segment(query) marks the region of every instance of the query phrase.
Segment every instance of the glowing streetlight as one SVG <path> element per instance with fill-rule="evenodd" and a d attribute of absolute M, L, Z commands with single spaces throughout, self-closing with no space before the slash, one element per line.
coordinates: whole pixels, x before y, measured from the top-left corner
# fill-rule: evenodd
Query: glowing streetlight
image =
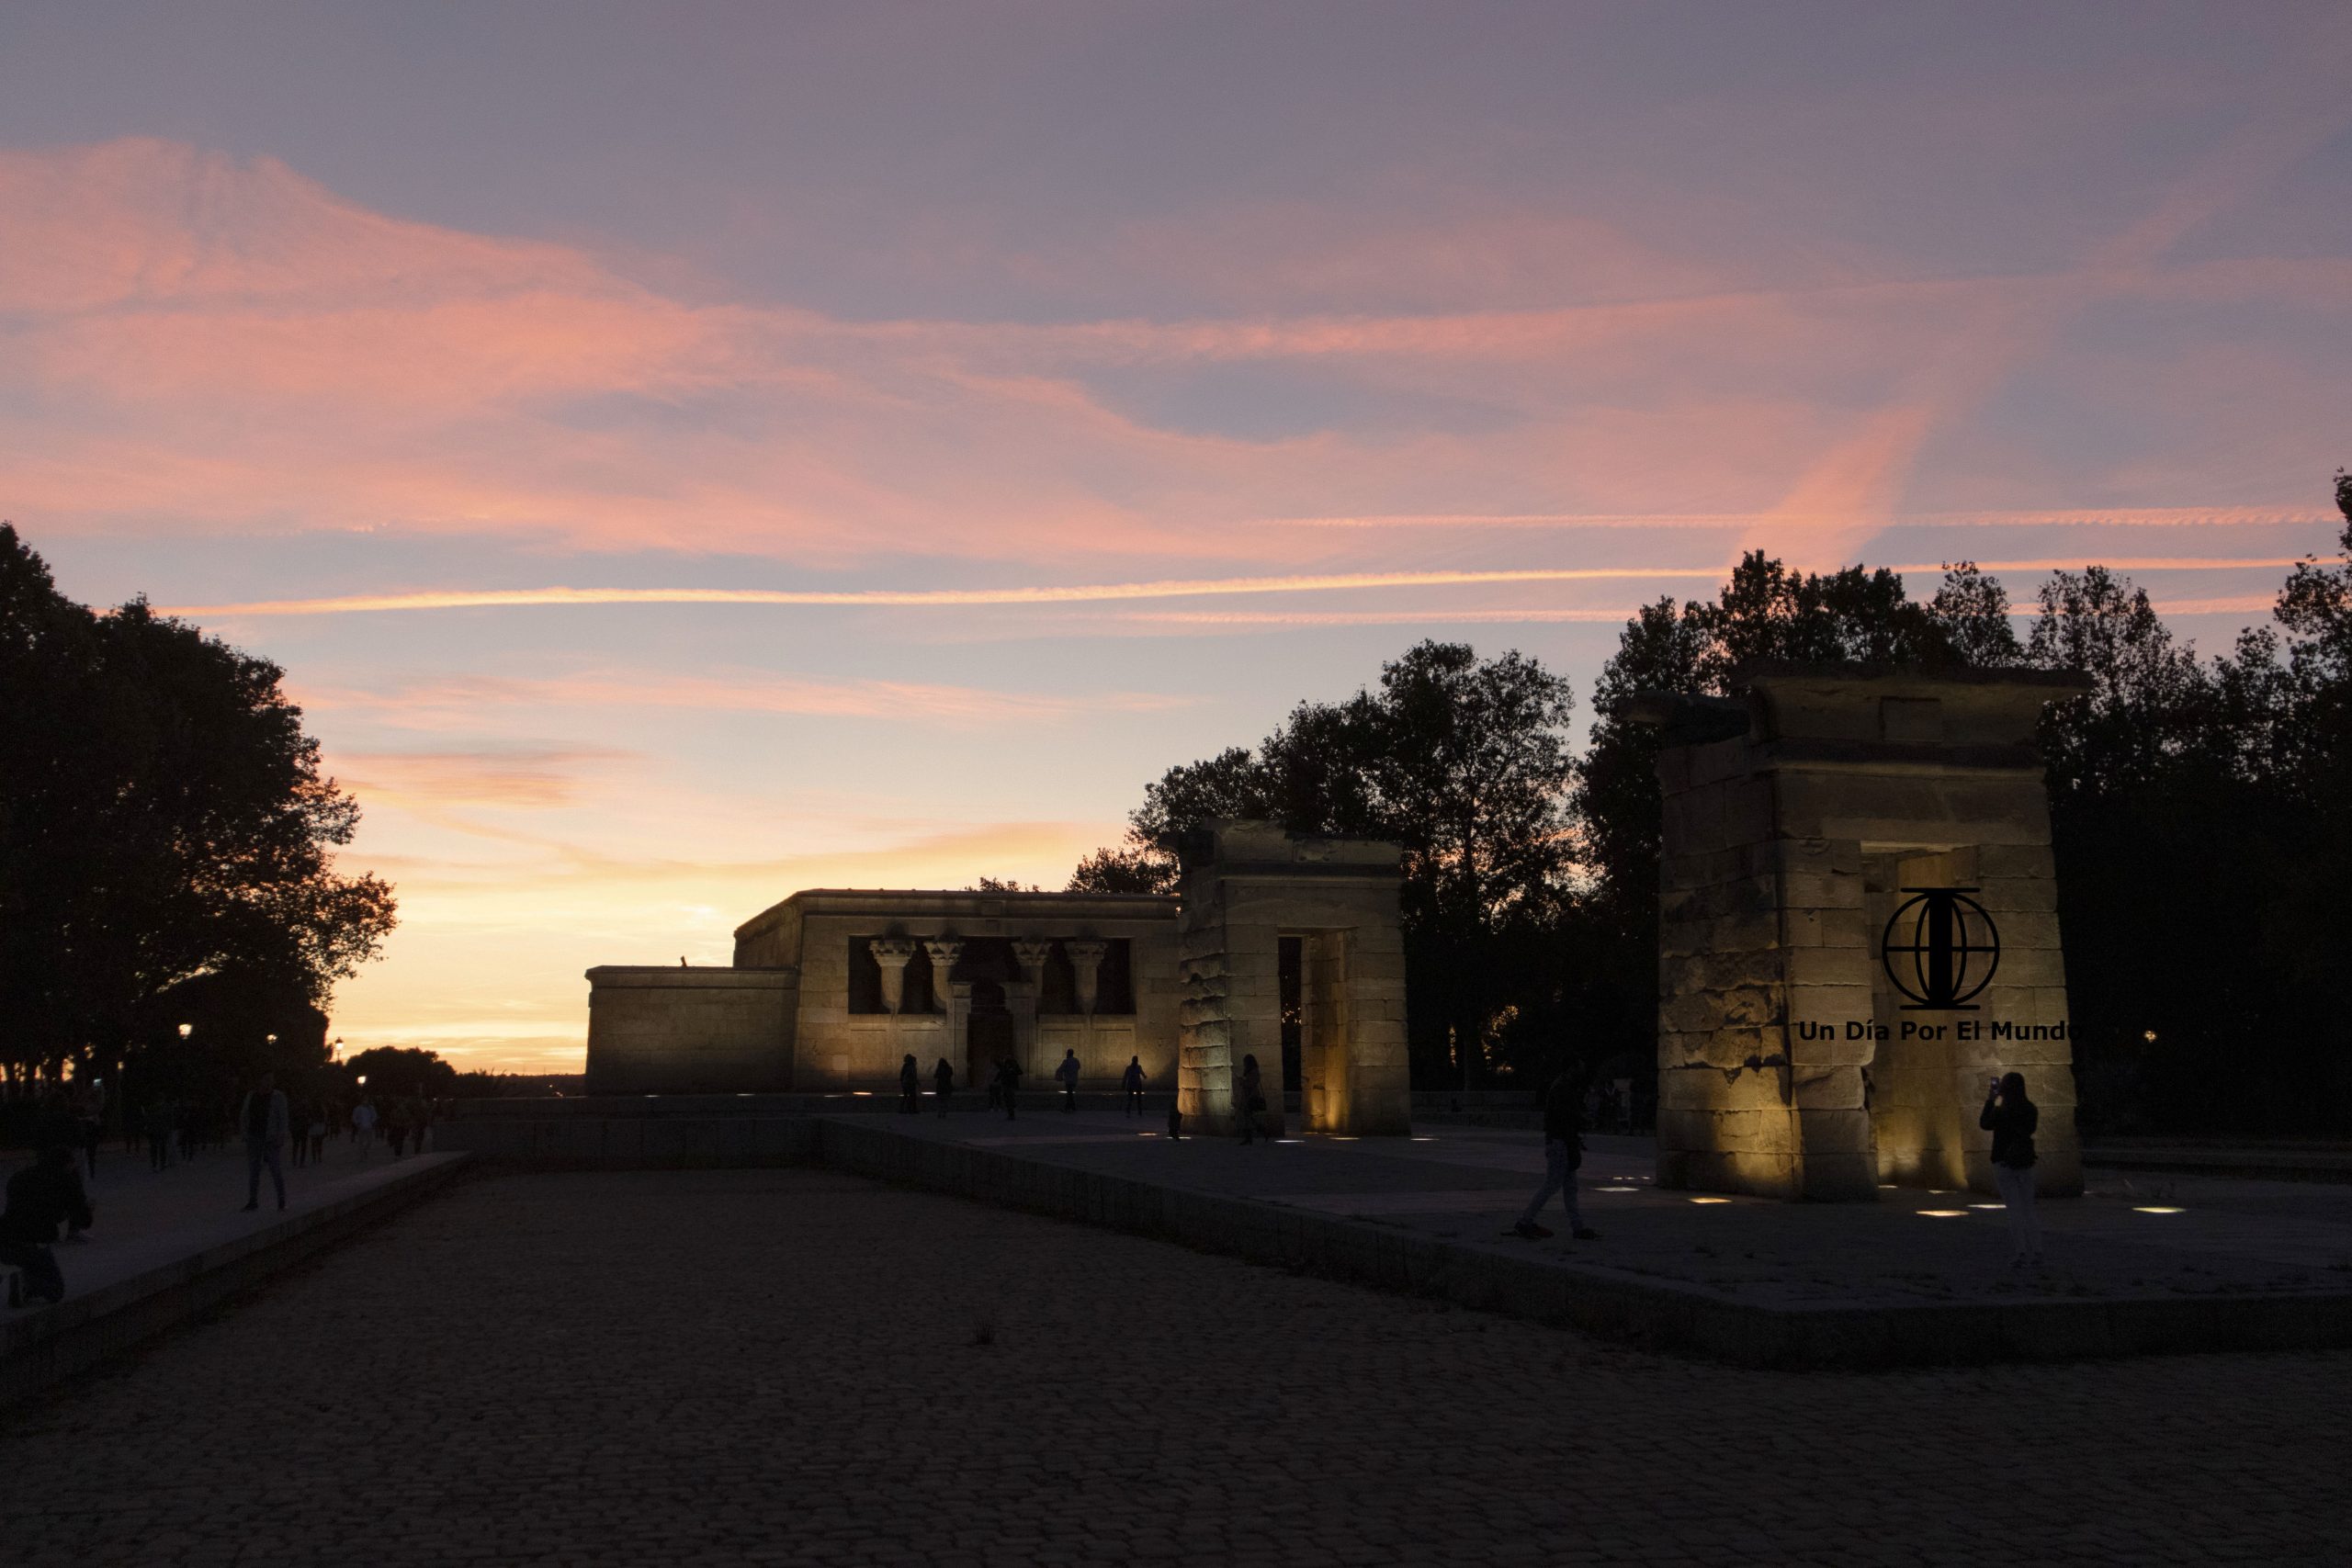
<path fill-rule="evenodd" d="M 364 1088 L 368 1080 L 367 1075 L 358 1075 L 356 1079 L 356 1083 L 357 1087 Z"/>
<path fill-rule="evenodd" d="M 183 1022 L 177 1025 L 177 1034 L 184 1040 L 191 1035 L 193 1028 L 192 1022 Z"/>
<path fill-rule="evenodd" d="M 274 1045 L 277 1042 L 278 1036 L 275 1033 L 269 1033 L 266 1035 L 266 1043 Z"/>

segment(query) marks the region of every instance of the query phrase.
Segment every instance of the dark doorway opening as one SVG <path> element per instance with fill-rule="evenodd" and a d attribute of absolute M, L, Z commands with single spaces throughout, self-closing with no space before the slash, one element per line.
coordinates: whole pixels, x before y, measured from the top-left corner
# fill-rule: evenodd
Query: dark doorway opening
<path fill-rule="evenodd" d="M 1280 1018 L 1280 1043 L 1283 1089 L 1287 1096 L 1297 1096 L 1303 1089 L 1303 1052 L 1304 1032 L 1303 987 L 1304 942 L 1301 937 L 1289 936 L 1278 938 L 1278 975 Z"/>
<path fill-rule="evenodd" d="M 992 1078 L 1000 1060 L 1015 1055 L 1015 1023 L 1005 1003 L 1002 987 L 989 981 L 975 981 L 972 985 L 969 1011 L 967 1021 L 967 1073 L 969 1085 L 984 1085 Z"/>

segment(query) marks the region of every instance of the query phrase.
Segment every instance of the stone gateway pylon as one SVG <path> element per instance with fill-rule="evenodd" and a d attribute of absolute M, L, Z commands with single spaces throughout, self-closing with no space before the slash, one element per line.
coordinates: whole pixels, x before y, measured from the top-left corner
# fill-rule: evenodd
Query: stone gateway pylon
<path fill-rule="evenodd" d="M 1935 675 L 1880 666 L 1767 664 L 1741 671 L 1738 699 L 1642 696 L 1634 716 L 1662 729 L 1657 1176 L 1658 1185 L 1801 1199 L 1875 1201 L 1880 1183 L 1992 1190 L 1988 1134 L 1976 1126 L 1990 1076 L 2018 1070 L 2040 1108 L 2038 1189 L 2054 1195 L 2080 1192 L 2070 1032 L 2042 764 L 2032 739 L 2042 706 L 2088 689 L 2073 672 L 1998 671 Z"/>
<path fill-rule="evenodd" d="M 1219 819 L 1189 833 L 1182 846 L 1180 1062 L 1177 1101 L 1190 1127 L 1222 1133 L 1238 1129 L 1236 1095 L 1249 1055 L 1257 1057 L 1267 1107 L 1260 1124 L 1271 1130 L 1288 1125 L 1283 1104 L 1284 1024 L 1296 1032 L 1300 1075 L 1300 1114 L 1305 1131 L 1355 1135 L 1408 1134 L 1410 1117 L 1404 955 L 1399 920 L 1400 851 L 1387 842 L 1294 836 L 1270 823 Z M 1285 981 L 1285 951 L 1295 965 Z"/>

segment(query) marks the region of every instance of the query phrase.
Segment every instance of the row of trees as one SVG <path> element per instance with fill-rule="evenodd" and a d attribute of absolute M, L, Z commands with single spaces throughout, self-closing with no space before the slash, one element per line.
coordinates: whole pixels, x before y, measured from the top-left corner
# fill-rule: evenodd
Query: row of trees
<path fill-rule="evenodd" d="M 1657 601 L 1631 619 L 1595 687 L 1589 743 L 1573 750 L 1574 694 L 1564 681 L 1517 652 L 1482 660 L 1466 645 L 1424 642 L 1384 668 L 1379 684 L 1339 704 L 1304 703 L 1262 743 L 1169 769 L 1131 815 L 1125 842 L 1086 857 L 1069 882 L 1072 890 L 1172 891 L 1184 829 L 1214 816 L 1266 817 L 1303 832 L 1390 839 L 1405 849 L 1405 912 L 1416 1080 L 1427 1086 L 1534 1079 L 1562 1060 L 1638 1079 L 1652 1070 L 1657 976 L 1657 737 L 1627 711 L 1637 691 L 1731 695 L 1741 666 L 1758 660 L 1857 660 L 1934 669 L 2021 666 L 2086 671 L 2094 690 L 2046 711 L 2041 739 L 2047 764 L 2086 1120 L 2109 1126 L 2282 1131 L 2343 1126 L 2352 1119 L 2352 1028 L 2331 984 L 2351 925 L 2340 901 L 2352 874 L 2352 477 L 2337 477 L 2344 559 L 2296 567 L 2265 626 L 2210 660 L 2173 635 L 2140 588 L 2100 566 L 2050 577 L 2023 638 L 2000 582 L 1963 562 L 1922 601 L 1891 570 L 1796 573 L 1758 551 L 1744 558 L 1713 601 Z"/>
<path fill-rule="evenodd" d="M 197 1098 L 266 1067 L 300 1074 L 328 1060 L 323 1008 L 333 986 L 377 953 L 396 919 L 392 889 L 376 876 L 339 874 L 332 852 L 354 836 L 358 807 L 320 767 L 318 748 L 281 688 L 281 670 L 137 602 L 101 615 L 60 594 L 45 564 L 8 525 L 0 524 L 0 1084 L 13 1099 L 64 1076 L 106 1077 L 126 1063 L 156 1091 Z"/>

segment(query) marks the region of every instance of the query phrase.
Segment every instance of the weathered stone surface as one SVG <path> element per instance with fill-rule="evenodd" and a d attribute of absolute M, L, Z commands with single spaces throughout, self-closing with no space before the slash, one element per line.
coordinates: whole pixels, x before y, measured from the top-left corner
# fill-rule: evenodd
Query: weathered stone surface
<path fill-rule="evenodd" d="M 1841 665 L 1763 670 L 1753 676 L 1747 737 L 1663 749 L 1659 767 L 1662 798 L 1659 1005 L 1660 1181 L 1791 1197 L 1873 1199 L 1878 1179 L 1957 1184 L 1979 1175 L 1984 1135 L 1974 1125 L 1984 1079 L 1997 1070 L 2026 1072 L 2062 1190 L 2075 1165 L 2063 960 L 2045 800 L 2030 739 L 2041 705 L 2075 688 L 2041 671 L 1940 677 Z M 1965 887 L 1999 933 L 1995 984 L 1982 984 L 1987 955 L 1931 947 L 1882 964 L 1882 942 L 1943 943 L 1957 925 L 1918 890 Z"/>

